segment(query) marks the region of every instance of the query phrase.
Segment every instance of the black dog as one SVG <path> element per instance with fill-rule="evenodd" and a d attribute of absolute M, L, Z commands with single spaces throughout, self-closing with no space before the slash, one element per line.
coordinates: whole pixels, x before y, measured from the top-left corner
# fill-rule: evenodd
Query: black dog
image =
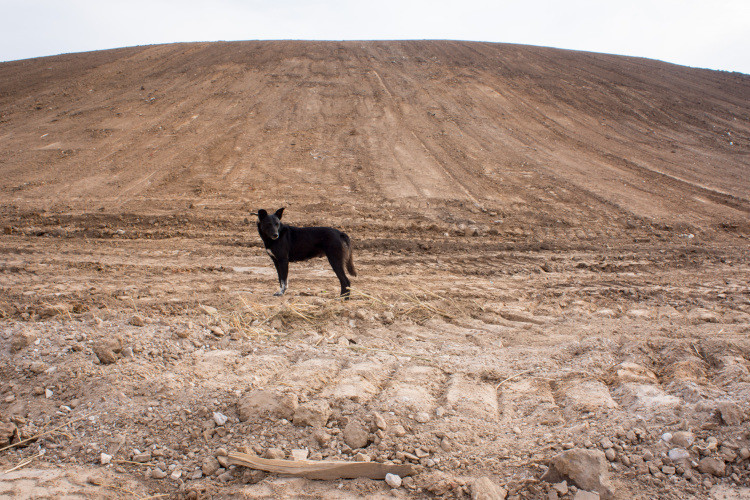
<path fill-rule="evenodd" d="M 272 259 L 277 271 L 281 289 L 274 296 L 283 295 L 287 288 L 288 262 L 302 261 L 315 257 L 326 256 L 341 284 L 341 296 L 348 297 L 350 292 L 350 282 L 344 271 L 344 265 L 352 276 L 358 276 L 353 266 L 351 241 L 348 235 L 336 229 L 329 227 L 305 227 L 301 228 L 285 225 L 280 222 L 284 208 L 280 209 L 270 216 L 266 210 L 259 210 L 257 227 L 267 252 Z"/>

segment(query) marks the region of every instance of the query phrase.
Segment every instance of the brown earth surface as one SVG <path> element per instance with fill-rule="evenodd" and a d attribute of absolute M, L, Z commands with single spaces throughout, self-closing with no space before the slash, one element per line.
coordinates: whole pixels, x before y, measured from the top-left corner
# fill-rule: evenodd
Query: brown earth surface
<path fill-rule="evenodd" d="M 489 480 L 515 498 L 573 498 L 577 491 L 541 479 L 551 459 L 570 447 L 604 451 L 615 498 L 749 498 L 750 319 L 750 76 L 682 67 L 650 60 L 513 45 L 437 41 L 433 42 L 248 42 L 175 44 L 66 55 L 0 64 L 0 490 L 0 498 L 281 498 L 368 498 L 478 497 Z M 325 260 L 291 265 L 289 292 L 278 299 L 276 274 L 255 230 L 255 211 L 285 206 L 289 225 L 335 225 L 352 236 L 356 270 L 351 301 L 337 299 L 338 283 Z M 226 452 L 268 453 L 289 458 L 292 450 L 305 450 L 309 458 L 411 463 L 417 472 L 397 489 L 374 479 L 323 481 L 268 475 L 226 463 Z M 681 447 L 690 457 L 669 458 Z"/>

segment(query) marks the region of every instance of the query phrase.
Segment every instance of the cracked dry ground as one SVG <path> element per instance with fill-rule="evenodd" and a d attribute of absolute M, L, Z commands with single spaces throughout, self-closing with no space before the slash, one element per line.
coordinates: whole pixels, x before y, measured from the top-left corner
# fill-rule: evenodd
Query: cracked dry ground
<path fill-rule="evenodd" d="M 117 498 L 168 497 L 311 498 L 470 497 L 475 479 L 488 477 L 512 498 L 574 498 L 574 487 L 562 494 L 540 479 L 552 457 L 571 447 L 605 450 L 616 498 L 746 498 L 750 474 L 747 457 L 750 390 L 750 264 L 745 237 L 727 232 L 689 232 L 633 220 L 607 228 L 547 229 L 543 235 L 492 223 L 499 215 L 474 211 L 463 221 L 444 218 L 386 221 L 335 213 L 331 221 L 356 238 L 354 296 L 346 303 L 335 298 L 336 280 L 324 260 L 292 266 L 288 296 L 275 298 L 276 277 L 251 224 L 241 212 L 201 210 L 178 220 L 166 213 L 149 220 L 49 213 L 6 214 L 7 234 L 0 237 L 0 278 L 2 315 L 0 409 L 6 442 L 46 434 L 0 453 L 0 498 Z M 225 464 L 226 451 L 269 452 L 289 458 L 292 450 L 306 450 L 309 458 L 415 463 L 416 474 L 395 490 L 380 480 L 315 481 L 264 474 Z M 667 454 L 673 446 L 662 435 L 691 432 L 690 460 L 672 461 Z M 349 423 L 367 430 L 361 448 L 352 449 L 344 432 Z M 723 474 L 703 473 L 695 464 L 707 455 L 725 463 Z M 297 416 L 303 410 L 314 416 L 305 422 Z M 215 413 L 229 418 L 218 426 Z"/>

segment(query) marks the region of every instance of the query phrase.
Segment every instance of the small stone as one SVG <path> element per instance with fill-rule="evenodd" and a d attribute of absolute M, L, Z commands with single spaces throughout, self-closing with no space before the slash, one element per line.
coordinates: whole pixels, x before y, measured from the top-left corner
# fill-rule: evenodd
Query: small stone
<path fill-rule="evenodd" d="M 744 420 L 744 413 L 739 405 L 726 401 L 717 403 L 717 411 L 725 425 L 734 426 L 742 424 Z"/>
<path fill-rule="evenodd" d="M 213 412 L 213 419 L 217 426 L 224 426 L 229 418 L 227 416 L 219 412 Z"/>
<path fill-rule="evenodd" d="M 368 455 L 364 453 L 360 452 L 361 453 L 357 453 L 354 457 L 355 462 L 370 462 L 372 458 Z"/>
<path fill-rule="evenodd" d="M 309 449 L 292 449 L 290 452 L 292 460 L 300 461 L 308 459 L 307 458 L 309 453 Z"/>
<path fill-rule="evenodd" d="M 382 430 L 387 430 L 387 423 L 383 416 L 379 413 L 375 413 L 373 417 L 374 422 L 377 427 Z"/>
<path fill-rule="evenodd" d="M 92 346 L 92 349 L 99 360 L 101 364 L 106 365 L 115 363 L 117 361 L 117 357 L 109 342 L 98 342 Z"/>
<path fill-rule="evenodd" d="M 695 437 L 693 433 L 686 431 L 679 431 L 672 434 L 671 444 L 677 447 L 686 449 L 690 447 L 694 443 Z"/>
<path fill-rule="evenodd" d="M 607 438 L 603 438 L 600 442 L 601 447 L 605 450 L 610 449 L 614 446 L 613 445 L 612 441 Z"/>
<path fill-rule="evenodd" d="M 285 457 L 285 453 L 283 450 L 276 448 L 268 448 L 265 453 L 263 457 L 270 459 L 284 459 Z"/>
<path fill-rule="evenodd" d="M 600 498 L 599 493 L 582 490 L 578 490 L 572 500 L 599 500 Z"/>
<path fill-rule="evenodd" d="M 32 362 L 29 368 L 34 374 L 40 374 L 46 371 L 49 366 L 45 363 L 41 361 L 34 361 L 36 362 Z"/>
<path fill-rule="evenodd" d="M 214 316 L 218 314 L 218 310 L 214 307 L 206 305 L 200 304 L 198 308 L 206 314 L 212 316 Z"/>
<path fill-rule="evenodd" d="M 100 456 L 100 462 L 102 465 L 106 465 L 111 463 L 113 456 L 105 453 L 101 453 Z"/>
<path fill-rule="evenodd" d="M 577 449 L 565 451 L 552 458 L 549 468 L 546 473 L 542 476 L 542 480 L 553 483 L 566 479 L 574 483 L 583 489 L 596 491 L 605 499 L 610 499 L 614 497 L 614 488 L 609 477 L 609 470 L 610 466 L 603 452 L 599 450 Z"/>
<path fill-rule="evenodd" d="M 143 453 L 138 453 L 133 455 L 132 460 L 133 462 L 144 463 L 150 462 L 152 458 L 152 456 L 150 452 L 147 452 Z"/>
<path fill-rule="evenodd" d="M 748 448 L 741 448 L 739 451 L 739 455 L 742 460 L 746 460 L 750 458 L 750 449 Z"/>
<path fill-rule="evenodd" d="M 420 423 L 426 423 L 430 421 L 430 417 L 429 413 L 425 412 L 418 412 L 415 417 L 415 420 Z"/>
<path fill-rule="evenodd" d="M 385 482 L 392 488 L 397 488 L 401 487 L 402 483 L 402 481 L 401 477 L 395 474 L 389 473 L 385 475 Z"/>
<path fill-rule="evenodd" d="M 440 444 L 440 448 L 444 451 L 448 452 L 452 450 L 452 446 L 450 441 L 447 437 L 443 437 L 441 440 Z"/>
<path fill-rule="evenodd" d="M 313 439 L 322 447 L 327 447 L 331 440 L 331 436 L 325 429 L 319 428 L 314 431 L 312 435 Z"/>
<path fill-rule="evenodd" d="M 686 450 L 682 448 L 673 448 L 668 452 L 668 456 L 674 463 L 681 460 L 685 460 L 690 458 L 690 453 Z"/>
<path fill-rule="evenodd" d="M 609 448 L 605 450 L 605 456 L 610 462 L 615 461 L 616 457 L 616 453 L 614 449 L 613 448 Z"/>
<path fill-rule="evenodd" d="M 225 336 L 225 333 L 223 329 L 218 326 L 210 326 L 209 329 L 213 335 L 217 337 L 221 337 Z"/>
<path fill-rule="evenodd" d="M 667 475 L 672 475 L 676 473 L 676 470 L 674 466 L 664 465 L 661 469 L 662 473 L 663 473 Z"/>
<path fill-rule="evenodd" d="M 44 394 L 45 393 L 45 389 L 41 386 L 35 386 L 32 391 L 35 396 L 40 396 Z"/>
<path fill-rule="evenodd" d="M 201 467 L 201 470 L 203 474 L 207 476 L 211 476 L 217 472 L 220 467 L 218 460 L 214 457 L 208 457 L 203 460 Z"/>
<path fill-rule="evenodd" d="M 354 449 L 362 448 L 366 447 L 369 441 L 369 433 L 366 427 L 360 422 L 352 419 L 345 427 L 343 431 L 343 438 L 347 445 Z"/>
<path fill-rule="evenodd" d="M 216 456 L 217 461 L 219 462 L 220 466 L 224 468 L 228 468 L 229 465 L 228 458 L 227 456 Z"/>
<path fill-rule="evenodd" d="M 234 479 L 233 474 L 229 471 L 228 471 L 219 475 L 217 479 L 222 482 L 225 483 L 232 481 Z"/>
<path fill-rule="evenodd" d="M 724 461 L 716 458 L 710 457 L 705 457 L 700 460 L 698 464 L 698 468 L 702 473 L 706 474 L 710 474 L 717 477 L 723 477 L 725 473 L 725 465 Z"/>
<path fill-rule="evenodd" d="M 630 467 L 631 463 L 631 459 L 626 455 L 621 455 L 620 460 L 620 461 L 624 466 L 629 467 Z"/>
<path fill-rule="evenodd" d="M 36 336 L 34 334 L 27 332 L 18 332 L 13 335 L 11 342 L 11 349 L 14 351 L 19 351 L 23 349 L 31 344 L 36 340 Z"/>
<path fill-rule="evenodd" d="M 668 443 L 673 439 L 673 435 L 671 433 L 667 432 L 663 434 L 662 433 L 661 440 L 662 440 Z"/>
<path fill-rule="evenodd" d="M 400 424 L 397 424 L 391 428 L 394 436 L 398 437 L 402 437 L 406 435 L 406 431 L 404 427 Z"/>
<path fill-rule="evenodd" d="M 416 448 L 414 453 L 419 459 L 426 458 L 429 456 L 429 453 L 420 448 Z"/>
<path fill-rule="evenodd" d="M 575 447 L 575 443 L 571 442 L 564 442 L 566 443 L 562 443 L 562 446 L 563 450 L 569 450 L 574 448 Z"/>
<path fill-rule="evenodd" d="M 51 389 L 47 388 L 45 390 L 45 398 L 48 399 L 52 397 L 53 396 L 53 392 Z"/>
<path fill-rule="evenodd" d="M 653 452 L 650 451 L 652 450 L 647 449 L 645 451 L 644 449 L 642 456 L 644 461 L 649 462 L 647 461 L 652 461 L 654 458 Z"/>
<path fill-rule="evenodd" d="M 182 475 L 182 471 L 180 470 L 174 470 L 170 476 L 171 479 L 176 481 L 176 480 L 180 479 Z"/>
<path fill-rule="evenodd" d="M 563 481 L 558 483 L 553 484 L 553 488 L 559 495 L 563 495 L 563 496 L 567 494 L 569 489 L 568 486 L 567 481 Z"/>
<path fill-rule="evenodd" d="M 124 347 L 121 352 L 122 356 L 126 358 L 132 358 L 134 354 L 133 348 L 129 346 L 128 347 Z"/>
<path fill-rule="evenodd" d="M 144 318 L 139 315 L 135 314 L 137 315 L 133 315 L 130 319 L 128 323 L 134 326 L 141 327 L 145 326 L 146 322 L 145 322 Z"/>
<path fill-rule="evenodd" d="M 317 401 L 309 402 L 299 406 L 294 412 L 293 421 L 295 425 L 301 426 L 322 427 L 326 424 L 331 413 L 330 407 L 327 401 L 323 400 L 319 400 Z"/>
<path fill-rule="evenodd" d="M 477 479 L 471 484 L 471 496 L 472 500 L 505 500 L 507 497 L 507 491 L 495 483 L 488 477 L 484 476 Z"/>
<path fill-rule="evenodd" d="M 150 471 L 150 477 L 154 479 L 163 479 L 168 475 L 163 470 L 157 467 Z"/>

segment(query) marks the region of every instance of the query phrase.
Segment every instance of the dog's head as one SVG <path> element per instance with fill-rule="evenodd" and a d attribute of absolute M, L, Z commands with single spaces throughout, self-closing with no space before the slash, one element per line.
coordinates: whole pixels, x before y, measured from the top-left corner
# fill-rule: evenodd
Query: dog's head
<path fill-rule="evenodd" d="M 281 219 L 284 209 L 285 208 L 280 208 L 273 214 L 268 215 L 267 211 L 262 209 L 257 212 L 258 220 L 258 228 L 261 234 L 262 234 L 273 240 L 275 240 L 279 238 L 281 226 Z"/>

